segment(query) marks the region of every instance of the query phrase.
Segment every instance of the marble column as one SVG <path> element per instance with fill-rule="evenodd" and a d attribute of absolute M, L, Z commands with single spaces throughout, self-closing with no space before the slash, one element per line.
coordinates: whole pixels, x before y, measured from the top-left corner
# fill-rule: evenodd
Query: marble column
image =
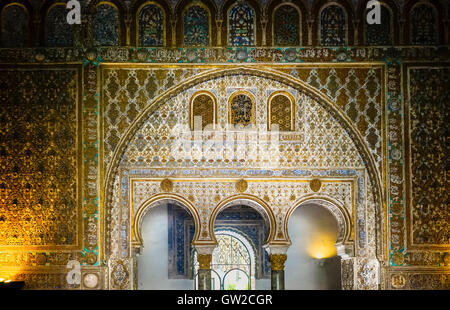
<path fill-rule="evenodd" d="M 269 260 L 271 267 L 271 290 L 285 290 L 285 284 L 284 273 L 285 275 L 284 266 L 285 262 L 287 258 L 287 254 L 286 253 L 289 246 L 287 245 L 268 245 L 265 247 L 269 255 Z"/>
<path fill-rule="evenodd" d="M 285 289 L 284 268 L 284 264 L 287 258 L 287 254 L 272 254 L 269 256 L 269 260 L 271 265 L 271 289 L 274 290 L 283 290 Z"/>
<path fill-rule="evenodd" d="M 197 260 L 199 264 L 198 277 L 197 276 L 198 286 L 198 290 L 211 290 L 211 280 L 212 282 L 211 273 L 211 267 L 212 253 L 216 245 L 195 245 L 197 252 Z"/>

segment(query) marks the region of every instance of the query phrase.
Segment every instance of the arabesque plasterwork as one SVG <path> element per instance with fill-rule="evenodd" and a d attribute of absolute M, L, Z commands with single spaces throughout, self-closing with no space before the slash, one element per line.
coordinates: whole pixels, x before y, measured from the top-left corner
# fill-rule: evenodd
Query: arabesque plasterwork
<path fill-rule="evenodd" d="M 357 1 L 349 2 L 346 46 L 332 47 L 318 46 L 320 29 L 302 15 L 300 46 L 270 46 L 275 38 L 267 15 L 274 1 L 260 1 L 262 15 L 257 17 L 256 46 L 226 47 L 224 1 L 216 0 L 216 20 L 210 19 L 210 47 L 179 47 L 175 27 L 182 27 L 181 22 L 167 22 L 163 33 L 164 47 L 142 47 L 134 42 L 138 34 L 132 22 L 118 22 L 117 46 L 94 46 L 93 19 L 88 13 L 83 25 L 74 29 L 74 47 L 38 47 L 45 36 L 30 36 L 26 48 L 0 47 L 2 70 L 15 77 L 3 81 L 1 100 L 8 100 L 12 93 L 27 113 L 11 115 L 12 111 L 0 110 L 5 136 L 38 146 L 16 161 L 26 170 L 19 174 L 14 166 L 2 165 L 1 203 L 10 208 L 21 206 L 20 221 L 30 220 L 16 239 L 9 225 L 2 231 L 5 236 L 0 245 L 0 274 L 27 282 L 26 288 L 63 289 L 130 289 L 136 286 L 136 253 L 141 245 L 133 234 L 135 215 L 170 199 L 197 210 L 199 229 L 197 240 L 206 244 L 214 242 L 210 223 L 220 207 L 244 201 L 261 210 L 274 229 L 267 243 L 288 245 L 289 239 L 286 223 L 292 209 L 310 203 L 321 204 L 337 217 L 342 238 L 338 251 L 342 259 L 342 285 L 344 289 L 445 289 L 450 287 L 449 221 L 445 203 L 447 184 L 441 168 L 445 160 L 442 129 L 447 112 L 444 98 L 448 98 L 448 21 L 440 27 L 440 46 L 408 45 L 407 31 L 410 27 L 407 11 L 415 8 L 402 0 L 390 8 L 399 19 L 391 19 L 393 46 L 364 46 L 364 25 L 353 19 L 361 11 Z M 251 147 L 238 149 L 226 162 L 227 151 L 218 147 L 206 153 L 197 148 L 184 149 L 192 134 L 190 127 L 190 98 L 197 91 L 207 91 L 215 97 L 217 108 L 215 117 L 218 126 L 227 125 L 229 99 L 236 92 L 245 91 L 255 96 L 255 123 L 263 125 L 257 136 L 266 151 L 253 156 Z M 267 115 L 269 97 L 279 90 L 295 98 L 293 131 L 278 133 L 280 148 L 270 148 Z M 67 284 L 68 261 L 80 261 L 82 274 L 80 285 Z M 71 218 L 70 226 L 47 231 L 38 223 L 54 219 L 61 225 L 64 218 Z M 1 211 L 0 223 L 19 223 L 12 211 Z M 131 21 L 136 9 L 130 1 L 119 15 Z M 311 1 L 305 1 L 305 10 L 314 17 L 322 10 Z M 176 1 L 170 1 L 166 17 L 183 8 Z M 32 23 L 36 33 L 44 32 L 45 22 L 37 19 Z M 35 11 L 44 12 L 45 1 L 31 1 Z M 40 203 L 36 194 L 44 188 L 49 205 Z M 2 160 L 15 153 L 2 145 Z M 37 121 L 28 122 L 51 106 L 51 111 Z M 99 2 L 91 1 L 82 7 L 85 13 Z M 52 119 L 58 119 L 65 130 L 56 130 Z M 31 178 L 33 168 L 42 173 L 42 185 L 36 173 Z M 67 141 L 78 141 L 75 147 L 66 148 Z M 209 139 L 206 135 L 199 137 L 200 146 Z M 180 132 L 173 131 L 177 123 L 183 125 Z M 49 78 L 36 79 L 33 71 Z M 10 129 L 24 127 L 22 134 Z M 10 198 L 14 186 L 16 200 Z M 59 96 L 69 100 L 60 103 Z"/>

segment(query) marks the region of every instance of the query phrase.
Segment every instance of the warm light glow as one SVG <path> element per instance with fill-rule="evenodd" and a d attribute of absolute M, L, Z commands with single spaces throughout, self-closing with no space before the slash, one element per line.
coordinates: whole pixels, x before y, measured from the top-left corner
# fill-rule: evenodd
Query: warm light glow
<path fill-rule="evenodd" d="M 317 236 L 312 240 L 308 247 L 308 252 L 312 258 L 321 259 L 332 257 L 336 255 L 336 249 L 334 245 L 336 240 L 336 236 L 329 234 L 322 234 Z"/>
<path fill-rule="evenodd" d="M 4 281 L 4 278 L 0 278 L 0 283 Z"/>
<path fill-rule="evenodd" d="M 315 258 L 320 259 L 324 258 L 322 257 L 324 256 L 320 253 L 317 253 L 315 256 Z"/>
<path fill-rule="evenodd" d="M 4 283 L 8 283 L 12 281 L 11 280 L 8 280 L 4 281 Z"/>

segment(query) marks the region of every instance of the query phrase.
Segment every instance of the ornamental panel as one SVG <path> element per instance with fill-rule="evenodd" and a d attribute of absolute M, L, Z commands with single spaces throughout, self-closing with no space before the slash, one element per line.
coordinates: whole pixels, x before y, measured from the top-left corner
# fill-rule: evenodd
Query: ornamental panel
<path fill-rule="evenodd" d="M 78 91 L 80 72 L 73 68 L 33 69 L 19 69 L 1 69 L 2 76 L 0 102 L 0 116 L 2 120 L 0 167 L 0 243 L 4 249 L 23 247 L 28 248 L 57 247 L 80 247 L 80 228 L 79 164 L 80 145 L 79 116 L 80 111 Z"/>
<path fill-rule="evenodd" d="M 450 114 L 448 99 L 450 95 L 450 68 L 410 68 L 409 107 L 410 146 L 411 162 L 410 190 L 411 194 L 409 220 L 410 230 L 409 241 L 412 246 L 431 245 L 450 246 L 450 219 L 448 209 L 448 194 L 449 182 L 444 172 L 449 166 L 448 154 L 450 150 L 446 140 L 448 135 L 448 121 Z"/>

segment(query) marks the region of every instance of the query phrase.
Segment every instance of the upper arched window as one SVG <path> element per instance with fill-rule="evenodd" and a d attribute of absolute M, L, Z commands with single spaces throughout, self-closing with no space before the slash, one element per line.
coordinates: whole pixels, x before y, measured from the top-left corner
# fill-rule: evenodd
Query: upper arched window
<path fill-rule="evenodd" d="M 283 4 L 275 9 L 273 16 L 273 27 L 274 45 L 279 46 L 295 46 L 300 45 L 301 27 L 300 29 L 301 21 L 301 16 L 299 10 L 294 5 L 288 4 Z"/>
<path fill-rule="evenodd" d="M 195 4 L 190 6 L 185 10 L 183 18 L 184 46 L 208 46 L 210 43 L 210 17 L 209 12 L 207 8 L 199 4 Z"/>
<path fill-rule="evenodd" d="M 73 33 L 71 27 L 67 22 L 67 17 L 68 11 L 65 4 L 58 3 L 49 9 L 46 20 L 46 40 L 47 46 L 54 47 L 68 47 L 73 45 Z"/>
<path fill-rule="evenodd" d="M 255 13 L 254 9 L 244 2 L 238 2 L 229 10 L 228 17 L 228 39 L 229 45 L 234 46 L 251 46 L 255 45 Z"/>
<path fill-rule="evenodd" d="M 209 128 L 213 129 L 216 122 L 216 102 L 215 98 L 211 93 L 202 91 L 194 94 L 191 100 L 191 118 L 190 120 L 191 130 L 196 130 L 200 128 L 200 123 L 202 130 L 209 125 Z"/>
<path fill-rule="evenodd" d="M 411 10 L 410 15 L 410 43 L 413 45 L 432 45 L 437 44 L 438 38 L 437 18 L 437 14 L 435 9 L 432 5 L 423 3 L 416 6 Z"/>
<path fill-rule="evenodd" d="M 165 24 L 164 20 L 165 18 L 163 10 L 160 6 L 153 2 L 145 3 L 138 11 L 137 22 L 137 39 L 139 46 L 150 46 L 159 47 L 164 46 Z"/>
<path fill-rule="evenodd" d="M 246 126 L 251 124 L 255 124 L 255 103 L 254 99 L 252 95 L 246 92 L 237 92 L 231 96 L 229 103 L 229 123 L 235 125 L 242 125 Z"/>
<path fill-rule="evenodd" d="M 25 7 L 20 4 L 15 3 L 5 7 L 2 11 L 1 16 L 1 41 L 3 47 L 24 47 L 29 45 L 29 15 Z"/>
<path fill-rule="evenodd" d="M 366 28 L 365 29 L 365 40 L 367 45 L 378 46 L 392 45 L 393 40 L 392 39 L 393 28 L 392 25 L 392 19 L 391 12 L 389 8 L 382 4 L 380 8 L 381 10 L 381 24 L 369 24 L 365 21 Z"/>
<path fill-rule="evenodd" d="M 118 12 L 117 8 L 110 3 L 105 2 L 101 2 L 97 7 L 93 17 L 93 21 L 94 27 L 93 26 L 94 36 L 94 45 L 99 46 L 117 46 L 119 43 L 119 19 Z"/>
<path fill-rule="evenodd" d="M 346 44 L 347 32 L 347 21 L 345 9 L 340 6 L 336 5 L 329 5 L 322 9 L 320 15 L 320 39 L 321 45 L 326 46 L 340 46 Z"/>
<path fill-rule="evenodd" d="M 285 92 L 276 92 L 269 97 L 268 115 L 268 119 L 269 131 L 273 125 L 278 125 L 278 131 L 290 131 L 294 130 L 294 98 L 289 94 Z"/>

